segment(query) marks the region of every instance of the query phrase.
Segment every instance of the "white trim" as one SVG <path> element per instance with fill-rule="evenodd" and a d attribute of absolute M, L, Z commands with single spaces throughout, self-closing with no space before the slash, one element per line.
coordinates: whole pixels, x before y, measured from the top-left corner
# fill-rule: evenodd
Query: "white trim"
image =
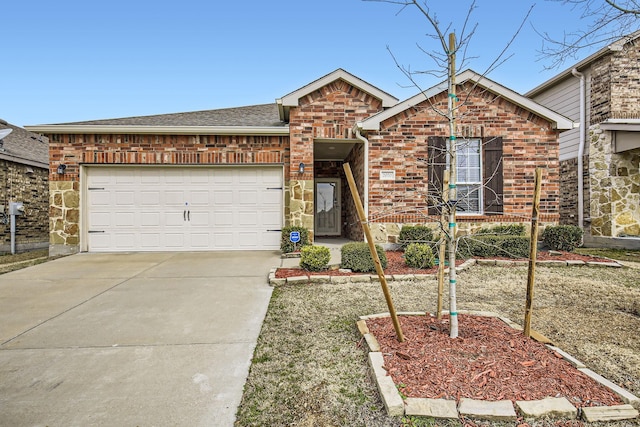
<path fill-rule="evenodd" d="M 26 129 L 32 132 L 50 134 L 151 134 L 174 135 L 289 135 L 289 126 L 284 126 L 280 127 L 256 126 L 160 126 L 146 125 L 148 126 L 135 125 L 96 125 L 88 124 L 84 125 L 80 124 L 54 124 L 52 125 L 39 125 L 25 126 Z"/>
<path fill-rule="evenodd" d="M 361 79 L 349 73 L 342 69 L 338 69 L 333 72 L 286 95 L 281 98 L 276 100 L 278 106 L 289 107 L 294 107 L 299 105 L 299 99 L 337 80 L 341 79 L 353 86 L 381 100 L 384 108 L 395 105 L 398 101 L 398 99 Z"/>
<path fill-rule="evenodd" d="M 521 95 L 516 92 L 501 85 L 471 70 L 466 70 L 456 76 L 456 80 L 457 84 L 462 84 L 468 81 L 474 82 L 479 86 L 494 93 L 523 108 L 553 123 L 554 127 L 559 130 L 566 130 L 573 129 L 574 125 L 571 120 L 543 106 L 532 100 Z M 385 120 L 392 117 L 433 97 L 447 90 L 448 84 L 444 81 L 386 110 L 358 123 L 358 126 L 365 130 L 380 130 L 380 124 Z"/>

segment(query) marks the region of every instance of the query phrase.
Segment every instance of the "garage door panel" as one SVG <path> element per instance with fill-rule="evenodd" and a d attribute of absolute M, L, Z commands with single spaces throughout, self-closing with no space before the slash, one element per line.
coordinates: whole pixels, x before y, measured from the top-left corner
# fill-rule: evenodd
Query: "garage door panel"
<path fill-rule="evenodd" d="M 279 230 L 282 225 L 282 167 L 221 167 L 201 168 L 179 167 L 89 167 L 87 169 L 87 228 L 84 235 L 88 240 L 89 251 L 158 251 L 260 249 L 279 249 L 279 232 L 267 233 L 267 229 Z"/>
<path fill-rule="evenodd" d="M 160 191 L 140 191 L 140 204 L 143 206 L 157 206 L 161 203 Z"/>
<path fill-rule="evenodd" d="M 140 245 L 143 250 L 150 250 L 155 249 L 161 247 L 161 237 L 159 233 L 140 233 Z"/>
<path fill-rule="evenodd" d="M 161 225 L 161 218 L 160 213 L 156 212 L 142 212 L 140 215 L 140 227 L 146 227 L 159 228 Z"/>
<path fill-rule="evenodd" d="M 115 212 L 114 217 L 115 221 L 114 222 L 116 227 L 132 227 L 136 226 L 135 221 L 136 215 L 132 212 Z"/>
<path fill-rule="evenodd" d="M 114 235 L 114 240 L 115 248 L 121 250 L 134 250 L 136 246 L 135 244 L 136 238 L 136 232 L 124 233 L 120 232 Z"/>
<path fill-rule="evenodd" d="M 92 199 L 93 199 L 93 206 L 108 206 L 112 205 L 111 198 L 111 193 L 110 193 L 103 191 L 90 190 Z"/>
<path fill-rule="evenodd" d="M 185 206 L 185 196 L 184 191 L 180 190 L 167 190 L 164 192 L 165 196 L 165 205 L 168 206 L 181 206 L 179 207 Z"/>

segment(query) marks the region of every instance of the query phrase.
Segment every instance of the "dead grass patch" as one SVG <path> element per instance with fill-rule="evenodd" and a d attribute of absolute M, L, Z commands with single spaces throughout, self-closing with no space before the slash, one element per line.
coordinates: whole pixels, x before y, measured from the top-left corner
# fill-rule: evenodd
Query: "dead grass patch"
<path fill-rule="evenodd" d="M 355 325 L 358 316 L 387 311 L 379 284 L 357 284 L 341 285 L 286 285 L 275 289 L 257 346 L 236 422 L 237 426 L 366 426 L 431 425 L 448 426 L 461 425 L 457 421 L 428 424 L 414 418 L 398 419 L 386 415 L 367 366 L 366 352 Z M 636 304 L 640 299 L 640 270 L 584 267 L 539 267 L 537 271 L 533 327 L 594 370 L 636 394 L 640 394 L 640 318 L 619 308 L 621 304 Z M 493 311 L 522 324 L 526 287 L 526 267 L 489 267 L 477 266 L 459 274 L 458 309 Z M 435 278 L 422 282 L 393 282 L 390 289 L 398 311 L 434 311 L 436 298 L 436 282 Z M 640 426 L 639 420 L 599 425 Z M 541 420 L 528 425 L 535 426 L 556 426 L 555 421 Z"/>

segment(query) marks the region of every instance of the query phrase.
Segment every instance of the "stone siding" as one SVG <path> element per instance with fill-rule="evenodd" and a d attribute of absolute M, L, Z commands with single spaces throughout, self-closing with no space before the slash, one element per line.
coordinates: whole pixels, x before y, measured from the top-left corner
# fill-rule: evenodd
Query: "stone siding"
<path fill-rule="evenodd" d="M 5 160 L 0 160 L 0 179 L 4 184 L 0 191 L 0 197 L 2 201 L 2 208 L 0 218 L 0 253 L 11 253 L 11 231 L 9 209 L 9 202 L 22 202 L 25 209 L 24 215 L 16 216 L 16 227 L 15 246 L 16 252 L 21 252 L 27 250 L 47 248 L 49 239 L 49 223 L 48 170 L 16 163 Z"/>
<path fill-rule="evenodd" d="M 601 130 L 598 124 L 590 128 L 590 139 L 591 143 L 589 167 L 590 172 L 591 198 L 590 210 L 591 214 L 591 235 L 596 236 L 621 237 L 640 237 L 640 149 L 615 154 L 612 149 L 611 132 Z"/>
<path fill-rule="evenodd" d="M 50 143 L 49 150 L 52 169 L 49 176 L 50 184 L 50 251 L 57 253 L 73 253 L 79 250 L 79 241 L 81 233 L 79 220 L 80 196 L 79 172 L 81 164 L 108 164 L 115 165 L 128 164 L 151 165 L 213 165 L 283 164 L 285 169 L 285 177 L 289 176 L 289 138 L 284 136 L 184 135 L 131 135 L 97 134 L 77 135 L 54 134 L 48 135 Z M 60 163 L 67 165 L 66 174 L 58 175 L 55 170 Z"/>

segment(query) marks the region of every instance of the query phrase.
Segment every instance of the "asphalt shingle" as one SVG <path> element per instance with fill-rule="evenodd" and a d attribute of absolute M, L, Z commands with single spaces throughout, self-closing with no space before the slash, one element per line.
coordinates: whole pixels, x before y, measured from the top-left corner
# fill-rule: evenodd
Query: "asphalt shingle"
<path fill-rule="evenodd" d="M 200 111 L 144 116 L 65 123 L 67 125 L 94 125 L 149 126 L 230 126 L 283 127 L 287 125 L 280 121 L 277 104 L 273 103 L 241 107 Z"/>
<path fill-rule="evenodd" d="M 11 133 L 0 140 L 0 156 L 15 162 L 29 164 L 33 162 L 40 163 L 42 168 L 48 168 L 49 161 L 48 146 L 48 138 L 31 132 L 0 119 L 0 130 L 11 129 Z"/>

